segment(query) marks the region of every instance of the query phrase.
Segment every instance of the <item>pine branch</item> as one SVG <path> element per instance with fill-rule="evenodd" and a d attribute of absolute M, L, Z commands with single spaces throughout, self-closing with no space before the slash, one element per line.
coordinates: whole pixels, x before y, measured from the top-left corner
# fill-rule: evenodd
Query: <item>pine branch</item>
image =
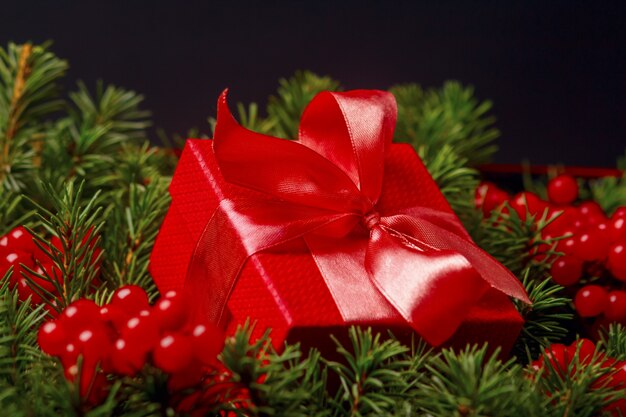
<path fill-rule="evenodd" d="M 42 354 L 39 350 L 36 343 L 36 330 L 45 315 L 43 306 L 32 308 L 29 301 L 21 302 L 16 289 L 12 290 L 8 287 L 12 270 L 7 273 L 3 278 L 0 287 L 0 378 L 12 385 L 19 385 L 23 373 L 36 362 L 42 360 Z"/>
<path fill-rule="evenodd" d="M 418 396 L 415 400 L 417 406 L 428 415 L 447 416 L 538 416 L 543 415 L 538 395 L 532 391 L 530 385 L 522 376 L 521 368 L 512 361 L 502 362 L 498 359 L 498 352 L 489 355 L 486 346 L 481 348 L 469 346 L 458 352 L 448 349 L 442 350 L 441 354 L 433 357 L 425 366 L 430 375 L 419 384 Z"/>
<path fill-rule="evenodd" d="M 20 191 L 33 182 L 39 161 L 38 154 L 41 148 L 41 143 L 46 137 L 45 128 L 41 122 L 44 117 L 61 108 L 64 103 L 57 98 L 58 88 L 56 81 L 63 76 L 67 68 L 67 63 L 57 58 L 51 53 L 47 51 L 48 45 L 34 46 L 28 43 L 20 46 L 11 43 L 6 51 L 0 47 L 0 146 L 2 150 L 0 157 L 0 180 L 3 188 L 14 191 Z"/>
<path fill-rule="evenodd" d="M 619 178 L 609 177 L 589 181 L 589 183 L 591 198 L 599 204 L 607 215 L 611 215 L 618 207 L 626 206 L 626 174 Z"/>
<path fill-rule="evenodd" d="M 565 325 L 573 319 L 574 315 L 570 307 L 571 299 L 562 296 L 562 287 L 554 284 L 549 277 L 541 280 L 531 276 L 531 267 L 522 272 L 522 282 L 527 292 L 532 304 L 528 305 L 516 300 L 515 304 L 525 322 L 521 333 L 513 349 L 513 354 L 521 361 L 527 359 L 529 353 L 532 358 L 538 357 L 541 350 L 551 343 L 560 341 L 567 335 L 568 331 Z"/>
<path fill-rule="evenodd" d="M 55 211 L 51 211 L 30 199 L 37 209 L 37 215 L 45 229 L 52 235 L 59 239 L 60 247 L 53 246 L 44 235 L 31 231 L 38 247 L 42 250 L 53 263 L 53 269 L 47 270 L 41 263 L 37 264 L 43 272 L 38 272 L 25 267 L 30 287 L 38 295 L 52 308 L 59 312 L 76 299 L 90 295 L 94 285 L 94 280 L 99 274 L 101 253 L 98 247 L 100 243 L 100 235 L 103 224 L 101 217 L 102 207 L 97 207 L 98 193 L 85 204 L 82 197 L 83 188 L 82 184 L 76 188 L 73 181 L 69 181 L 62 192 L 58 192 L 50 186 L 43 186 Z M 41 283 L 54 288 L 54 293 L 45 288 Z"/>
<path fill-rule="evenodd" d="M 308 71 L 297 71 L 290 79 L 279 79 L 280 86 L 275 96 L 270 97 L 268 102 L 267 109 L 268 118 L 273 127 L 270 132 L 274 136 L 291 139 L 297 139 L 298 133 L 300 118 L 305 108 L 317 93 L 324 91 L 335 91 L 340 90 L 339 82 L 327 76 L 322 77 Z"/>
<path fill-rule="evenodd" d="M 468 162 L 466 158 L 460 157 L 450 145 L 445 145 L 436 152 L 432 152 L 427 146 L 419 146 L 418 153 L 423 162 L 444 196 L 450 204 L 452 208 L 466 226 L 476 223 L 480 215 L 474 204 L 474 191 L 478 185 L 478 172 L 474 169 L 467 166 Z"/>
<path fill-rule="evenodd" d="M 395 133 L 395 141 L 405 141 L 410 143 L 417 149 L 425 145 L 435 153 L 445 144 L 454 149 L 459 156 L 467 159 L 470 166 L 488 162 L 497 149 L 493 142 L 501 133 L 493 127 L 495 117 L 487 115 L 493 104 L 489 101 L 480 102 L 473 97 L 474 92 L 472 87 L 464 87 L 456 82 L 448 81 L 441 90 L 430 90 L 425 92 L 416 84 L 401 85 L 390 88 L 396 98 L 398 106 L 398 120 Z"/>
<path fill-rule="evenodd" d="M 608 331 L 601 333 L 601 341 L 600 345 L 605 351 L 607 355 L 620 361 L 626 360 L 626 329 L 620 324 L 613 323 L 609 327 Z"/>
<path fill-rule="evenodd" d="M 156 180 L 145 186 L 130 184 L 128 196 L 119 196 L 115 198 L 116 203 L 110 206 L 105 234 L 106 238 L 103 243 L 105 253 L 103 273 L 104 280 L 109 284 L 107 289 L 101 289 L 105 294 L 105 298 L 117 287 L 127 284 L 134 284 L 142 286 L 153 298 L 157 294 L 155 286 L 148 272 L 149 258 L 162 221 L 169 206 L 170 199 L 167 191 L 168 181 Z M 126 204 L 121 204 L 122 197 L 127 200 Z"/>
<path fill-rule="evenodd" d="M 599 353 L 597 352 L 591 357 L 581 359 L 579 346 L 574 356 L 567 365 L 566 369 L 562 369 L 560 364 L 555 360 L 551 360 L 549 354 L 543 353 L 543 368 L 535 375 L 530 377 L 534 379 L 535 389 L 544 395 L 544 415 L 558 417 L 588 417 L 601 415 L 607 406 L 624 395 L 623 386 L 609 386 L 608 383 L 615 370 L 604 365 Z M 527 372 L 531 375 L 537 371 L 529 369 Z"/>
<path fill-rule="evenodd" d="M 333 336 L 338 352 L 343 359 L 339 362 L 327 362 L 328 369 L 339 377 L 340 387 L 336 396 L 332 402 L 335 409 L 334 416 L 353 416 L 382 415 L 395 409 L 398 403 L 409 399 L 420 376 L 419 372 L 425 350 L 421 347 L 414 351 L 413 359 L 408 357 L 409 349 L 392 338 L 381 338 L 381 334 L 372 334 L 371 329 L 364 330 L 356 327 L 351 327 L 348 332 L 349 338 L 351 344 L 350 348 L 344 346 Z"/>

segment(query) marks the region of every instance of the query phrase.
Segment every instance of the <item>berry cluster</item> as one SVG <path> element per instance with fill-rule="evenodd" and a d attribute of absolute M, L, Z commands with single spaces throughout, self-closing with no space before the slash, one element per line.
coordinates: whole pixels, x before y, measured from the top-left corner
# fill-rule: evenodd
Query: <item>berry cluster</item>
<path fill-rule="evenodd" d="M 53 265 L 51 261 L 44 252 L 35 243 L 33 238 L 24 227 L 19 226 L 0 238 L 0 275 L 4 276 L 11 267 L 13 267 L 13 271 L 11 275 L 10 282 L 11 289 L 17 287 L 20 300 L 23 301 L 30 297 L 33 303 L 38 304 L 42 301 L 38 294 L 34 292 L 28 282 L 23 276 L 24 266 L 41 274 L 44 272 L 42 268 L 51 276 L 53 275 Z M 53 285 L 48 281 L 43 280 L 33 275 L 31 279 L 47 291 L 54 293 L 55 289 Z M 54 245 L 59 243 L 58 238 L 54 238 L 51 243 Z"/>
<path fill-rule="evenodd" d="M 495 209 L 505 210 L 502 205 L 506 202 L 524 219 L 530 214 L 540 218 L 545 211 L 551 221 L 542 231 L 545 240 L 563 237 L 556 246 L 556 250 L 564 254 L 552 263 L 550 272 L 554 281 L 558 284 L 567 287 L 578 284 L 583 276 L 590 277 L 594 284 L 585 285 L 578 289 L 575 298 L 575 307 L 581 317 L 600 317 L 606 322 L 620 321 L 626 324 L 626 292 L 620 288 L 626 280 L 626 207 L 620 207 L 609 218 L 595 201 L 584 201 L 574 206 L 579 194 L 578 184 L 575 179 L 567 175 L 561 175 L 549 181 L 547 189 L 549 201 L 544 201 L 535 194 L 528 192 L 522 192 L 512 197 L 507 193 L 490 183 L 482 183 L 476 191 L 476 203 L 487 217 Z M 535 256 L 544 256 L 544 248 L 540 248 Z M 598 285 L 600 281 L 607 285 Z"/>
<path fill-rule="evenodd" d="M 82 397 L 95 404 L 106 391 L 106 374 L 135 376 L 148 362 L 170 374 L 170 382 L 177 388 L 188 387 L 199 383 L 203 376 L 203 368 L 215 366 L 217 356 L 223 347 L 224 337 L 218 328 L 208 323 L 196 323 L 191 321 L 183 296 L 175 291 L 166 292 L 152 307 L 143 288 L 133 285 L 128 285 L 117 289 L 108 305 L 99 306 L 91 300 L 80 299 L 68 306 L 58 317 L 43 324 L 39 330 L 38 343 L 45 353 L 59 358 L 64 368 L 67 379 L 73 381 L 79 376 L 80 392 Z"/>
<path fill-rule="evenodd" d="M 605 374 L 596 380 L 592 386 L 592 389 L 608 387 L 613 388 L 626 388 L 626 361 L 619 361 L 604 354 L 596 350 L 595 344 L 590 339 L 580 339 L 567 346 L 560 344 L 553 344 L 548 347 L 540 358 L 532 362 L 531 367 L 541 376 L 545 369 L 545 361 L 547 360 L 551 369 L 561 378 L 568 376 L 575 378 L 578 371 L 578 366 L 588 366 L 592 364 L 597 364 L 603 369 L 607 370 Z M 626 399 L 622 398 L 609 404 L 604 410 L 616 416 L 626 415 Z M 574 360 L 578 354 L 577 362 Z"/>
<path fill-rule="evenodd" d="M 59 280 L 62 275 L 55 266 L 53 262 L 43 250 L 39 248 L 31 234 L 24 227 L 19 226 L 0 238 L 0 277 L 4 276 L 12 266 L 13 270 L 9 284 L 12 289 L 17 287 L 20 301 L 24 301 L 30 297 L 33 304 L 41 304 L 42 300 L 39 294 L 33 290 L 32 284 L 23 276 L 28 268 L 40 275 L 44 275 Z M 34 274 L 28 274 L 30 280 L 38 287 L 54 295 L 58 294 L 56 287 L 51 281 L 43 279 Z M 58 237 L 53 236 L 48 244 L 51 251 L 53 247 L 60 252 L 64 252 L 63 244 Z M 93 263 L 98 262 L 100 249 L 95 247 Z M 89 234 L 84 239 L 83 244 L 90 240 L 89 245 L 93 247 L 94 243 Z"/>

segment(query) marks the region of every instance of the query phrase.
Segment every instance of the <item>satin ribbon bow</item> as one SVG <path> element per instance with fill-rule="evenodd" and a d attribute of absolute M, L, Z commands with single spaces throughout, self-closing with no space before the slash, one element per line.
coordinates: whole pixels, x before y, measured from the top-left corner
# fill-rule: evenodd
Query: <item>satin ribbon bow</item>
<path fill-rule="evenodd" d="M 383 183 L 385 152 L 391 144 L 397 111 L 394 97 L 390 93 L 373 90 L 358 90 L 343 93 L 323 92 L 314 98 L 302 116 L 298 141 L 290 141 L 255 133 L 240 126 L 231 115 L 226 102 L 226 90 L 219 98 L 213 148 L 220 171 L 226 181 L 247 189 L 244 198 L 223 198 L 204 230 L 192 257 L 186 279 L 186 290 L 195 300 L 194 307 L 216 322 L 222 320 L 226 304 L 244 264 L 254 254 L 274 248 L 295 239 L 303 238 L 346 322 L 389 317 L 400 314 L 408 324 L 428 342 L 434 345 L 441 344 L 452 335 L 471 309 L 490 287 L 529 303 L 524 287 L 505 267 L 476 246 L 453 214 L 424 207 L 414 207 L 394 213 L 380 213 L 377 206 Z M 307 286 L 306 281 L 293 284 Z"/>

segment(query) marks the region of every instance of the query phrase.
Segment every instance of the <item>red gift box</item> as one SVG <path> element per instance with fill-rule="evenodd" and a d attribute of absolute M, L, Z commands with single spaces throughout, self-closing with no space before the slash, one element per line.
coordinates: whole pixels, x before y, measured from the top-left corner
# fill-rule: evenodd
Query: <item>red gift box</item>
<path fill-rule="evenodd" d="M 306 238 L 298 237 L 249 256 L 238 273 L 233 287 L 226 299 L 226 324 L 230 333 L 249 318 L 257 323 L 255 330 L 257 336 L 271 327 L 273 346 L 280 347 L 285 340 L 318 347 L 329 340 L 328 335 L 351 325 L 364 325 L 379 329 L 390 329 L 399 337 L 406 340 L 414 333 L 414 328 L 372 284 L 360 285 L 361 289 L 339 282 L 329 286 L 328 277 L 324 277 L 323 264 L 314 256 Z M 160 231 L 151 259 L 150 270 L 160 291 L 181 290 L 189 283 L 190 266 L 196 258 L 207 228 L 224 201 L 236 201 L 256 198 L 257 192 L 225 180 L 211 140 L 188 140 L 170 187 L 172 204 Z M 375 207 L 378 213 L 401 213 L 415 207 L 423 207 L 451 216 L 458 222 L 450 207 L 410 145 L 394 144 L 387 147 L 384 159 L 384 173 L 381 192 Z M 456 313 L 464 316 L 446 345 L 489 342 L 493 346 L 501 346 L 506 353 L 511 348 L 524 322 L 507 295 L 500 290 L 490 287 L 479 294 L 469 308 Z M 230 245 L 238 245 L 230 238 L 219 239 L 214 237 L 209 255 L 218 258 L 228 257 Z M 229 122 L 218 111 L 218 126 L 225 126 Z M 442 297 L 431 301 L 431 307 L 446 302 Z M 206 295 L 195 292 L 192 296 L 200 300 Z M 346 318 L 346 303 L 350 312 Z M 220 107 L 224 113 L 225 100 Z"/>

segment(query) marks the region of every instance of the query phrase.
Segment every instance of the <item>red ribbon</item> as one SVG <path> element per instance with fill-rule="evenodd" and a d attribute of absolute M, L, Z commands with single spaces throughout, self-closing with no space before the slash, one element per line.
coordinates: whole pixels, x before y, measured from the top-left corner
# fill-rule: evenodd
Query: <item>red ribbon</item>
<path fill-rule="evenodd" d="M 530 302 L 521 283 L 503 266 L 474 244 L 454 214 L 423 207 L 414 207 L 399 213 L 380 213 L 376 205 L 381 194 L 385 153 L 391 143 L 396 120 L 396 103 L 391 93 L 371 90 L 359 90 L 342 93 L 322 92 L 313 99 L 302 117 L 298 142 L 280 139 L 253 132 L 240 126 L 231 115 L 226 102 L 226 91 L 220 96 L 213 148 L 221 173 L 227 182 L 256 191 L 251 198 L 223 198 L 203 231 L 191 260 L 186 279 L 186 288 L 195 301 L 193 307 L 216 322 L 222 321 L 227 302 L 243 266 L 251 256 L 300 238 L 304 239 L 343 317 L 348 322 L 358 319 L 394 316 L 394 310 L 430 344 L 439 345 L 452 335 L 470 310 L 490 287 L 526 302 Z"/>

